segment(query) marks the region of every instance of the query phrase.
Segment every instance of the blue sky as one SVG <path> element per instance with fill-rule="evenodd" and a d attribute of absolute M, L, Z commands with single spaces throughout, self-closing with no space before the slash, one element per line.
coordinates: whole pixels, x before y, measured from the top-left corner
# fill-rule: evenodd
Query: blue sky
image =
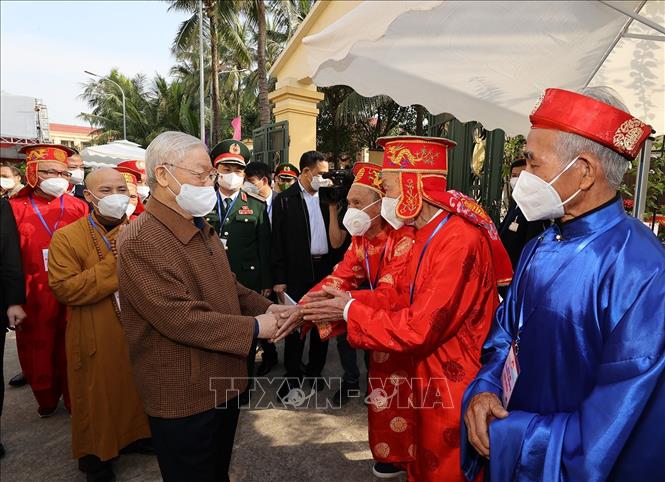
<path fill-rule="evenodd" d="M 131 76 L 141 72 L 151 77 L 156 73 L 166 75 L 175 61 L 169 50 L 180 23 L 188 17 L 186 13 L 167 11 L 168 3 L 161 1 L 50 1 L 35 2 L 2 0 L 0 4 L 0 88 L 5 92 L 41 98 L 48 107 L 50 122 L 85 125 L 76 115 L 88 109 L 86 104 L 77 98 L 81 90 L 81 84 L 89 77 L 82 72 L 88 70 L 104 76 L 115 66 L 124 74 Z"/>

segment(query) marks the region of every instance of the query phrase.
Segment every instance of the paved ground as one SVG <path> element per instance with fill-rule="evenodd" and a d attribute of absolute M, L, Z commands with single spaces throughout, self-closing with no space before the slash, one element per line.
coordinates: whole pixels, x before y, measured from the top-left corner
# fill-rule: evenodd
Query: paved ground
<path fill-rule="evenodd" d="M 378 480 L 371 474 L 371 454 L 368 448 L 366 408 L 360 399 L 354 399 L 341 409 L 315 410 L 255 409 L 242 411 L 240 419 L 231 470 L 231 481 L 324 481 L 347 482 Z M 85 477 L 77 469 L 75 461 L 71 460 L 69 416 L 62 406 L 54 417 L 44 420 L 38 418 L 35 401 L 28 386 L 18 389 L 6 387 L 2 427 L 2 440 L 9 453 L 0 461 L 0 482 L 84 481 Z M 156 459 L 148 456 L 127 455 L 115 462 L 114 468 L 118 481 L 161 481 Z M 18 371 L 14 333 L 9 333 L 7 340 L 4 359 L 6 381 Z M 341 374 L 335 342 L 331 342 L 325 375 L 332 376 Z M 276 376 L 284 372 L 279 368 L 270 373 Z M 332 395 L 328 389 L 321 394 Z"/>

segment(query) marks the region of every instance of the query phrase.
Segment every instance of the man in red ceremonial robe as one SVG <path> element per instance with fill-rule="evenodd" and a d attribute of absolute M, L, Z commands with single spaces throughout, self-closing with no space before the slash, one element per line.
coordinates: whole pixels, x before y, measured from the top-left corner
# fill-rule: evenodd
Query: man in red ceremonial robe
<path fill-rule="evenodd" d="M 415 443 L 411 448 L 416 461 L 408 465 L 409 479 L 418 481 L 461 482 L 465 479 L 460 467 L 460 406 L 463 392 L 480 367 L 480 352 L 498 303 L 497 284 L 508 284 L 512 275 L 510 260 L 489 217 L 474 201 L 458 193 L 446 191 L 447 149 L 455 145 L 445 138 L 395 137 L 378 140 L 384 148 L 383 178 L 386 195 L 382 202 L 382 215 L 395 229 L 406 223 L 415 225 L 416 231 L 401 289 L 382 287 L 374 293 L 365 291 L 350 294 L 333 288 L 323 287 L 334 299 L 310 303 L 304 307 L 305 319 L 315 321 L 322 317 L 343 314 L 351 346 L 412 357 L 412 366 L 397 367 L 390 377 L 394 385 L 412 384 L 413 394 L 409 404 L 414 422 Z M 389 455 L 392 449 L 389 440 L 372 446 L 373 453 Z"/>
<path fill-rule="evenodd" d="M 55 414 L 60 397 L 64 397 L 65 407 L 69 410 L 70 405 L 67 387 L 65 346 L 66 310 L 54 297 L 49 287 L 47 270 L 48 260 L 48 248 L 54 231 L 88 214 L 88 204 L 73 196 L 62 196 L 68 191 L 70 174 L 67 165 L 67 157 L 72 155 L 73 151 L 62 145 L 41 144 L 25 147 L 19 151 L 26 154 L 26 174 L 27 186 L 10 201 L 19 232 L 22 260 L 26 281 L 26 303 L 24 307 L 27 317 L 16 336 L 18 353 L 21 367 L 39 405 L 38 412 L 42 418 Z"/>
<path fill-rule="evenodd" d="M 413 228 L 406 226 L 396 230 L 382 220 L 380 213 L 381 202 L 384 192 L 381 177 L 381 167 L 370 163 L 355 163 L 353 171 L 355 179 L 347 197 L 349 207 L 343 221 L 346 228 L 352 236 L 352 242 L 341 262 L 336 265 L 332 273 L 310 290 L 300 302 L 304 303 L 329 298 L 322 290 L 324 286 L 346 291 L 367 287 L 372 291 L 383 286 L 394 288 L 405 270 L 415 234 Z M 369 368 L 368 427 L 370 448 L 376 447 L 388 439 L 391 449 L 390 453 L 372 451 L 376 463 L 373 468 L 374 474 L 382 478 L 404 476 L 407 463 L 413 460 L 413 454 L 408 451 L 413 443 L 414 422 L 410 416 L 413 411 L 404 408 L 411 393 L 409 384 L 392 385 L 390 377 L 397 369 L 402 369 L 411 363 L 411 357 L 382 351 L 375 351 L 370 354 Z M 346 325 L 339 315 L 326 320 L 319 319 L 315 325 L 321 338 L 325 340 L 345 332 Z M 308 321 L 303 328 L 307 330 L 311 328 L 312 323 Z M 394 396 L 390 398 L 386 391 L 394 392 Z M 285 325 L 281 331 L 286 332 L 290 327 Z"/>

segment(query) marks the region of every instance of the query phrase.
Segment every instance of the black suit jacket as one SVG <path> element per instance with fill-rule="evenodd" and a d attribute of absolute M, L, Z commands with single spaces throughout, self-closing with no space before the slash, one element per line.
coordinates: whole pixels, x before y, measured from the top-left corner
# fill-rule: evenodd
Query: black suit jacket
<path fill-rule="evenodd" d="M 321 280 L 316 277 L 310 250 L 310 238 L 309 215 L 305 201 L 302 194 L 300 185 L 297 181 L 288 189 L 277 196 L 273 202 L 272 211 L 272 251 L 271 255 L 274 284 L 286 284 L 288 293 L 296 302 L 312 287 Z M 328 247 L 328 254 L 322 260 L 329 275 L 335 264 L 341 260 L 348 243 L 335 250 L 331 245 L 328 234 L 330 217 L 328 204 L 319 203 L 325 224 Z"/>
<path fill-rule="evenodd" d="M 533 238 L 540 235 L 549 225 L 549 221 L 536 221 L 528 222 L 515 202 L 512 202 L 506 215 L 499 227 L 499 234 L 503 244 L 510 257 L 514 270 L 519 260 L 522 251 L 527 242 Z M 510 229 L 511 224 L 516 223 L 516 230 Z"/>
<path fill-rule="evenodd" d="M 7 325 L 7 306 L 25 304 L 25 281 L 22 269 L 19 235 L 11 206 L 7 199 L 3 197 L 0 201 L 0 320 L 0 330 L 4 330 Z"/>

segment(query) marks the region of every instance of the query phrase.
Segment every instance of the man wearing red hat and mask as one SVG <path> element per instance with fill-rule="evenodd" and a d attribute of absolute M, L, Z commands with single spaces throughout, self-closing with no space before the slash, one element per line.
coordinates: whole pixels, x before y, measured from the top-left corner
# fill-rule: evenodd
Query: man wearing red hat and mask
<path fill-rule="evenodd" d="M 410 357 L 413 364 L 395 368 L 385 389 L 389 396 L 402 384 L 411 384 L 414 392 L 408 403 L 414 423 L 414 443 L 408 448 L 416 460 L 408 466 L 409 479 L 420 481 L 464 481 L 459 461 L 460 404 L 464 390 L 479 368 L 480 350 L 498 303 L 497 285 L 508 284 L 512 275 L 510 260 L 490 219 L 477 203 L 461 194 L 446 191 L 447 151 L 456 144 L 446 139 L 403 136 L 378 139 L 384 149 L 383 178 L 386 194 L 382 202 L 382 215 L 396 230 L 405 224 L 414 225 L 416 232 L 402 284 L 398 289 L 381 288 L 382 293 L 360 292 L 348 293 L 325 287 L 324 291 L 334 295 L 335 299 L 307 304 L 304 309 L 305 319 L 315 320 L 334 310 L 343 310 L 350 344 L 357 347 Z M 372 446 L 373 452 L 388 457 L 392 450 L 390 436 Z M 401 420 L 393 420 L 389 427 L 397 436 L 404 427 Z"/>
<path fill-rule="evenodd" d="M 355 163 L 353 170 L 355 178 L 347 197 L 349 207 L 344 217 L 343 224 L 352 236 L 352 242 L 341 262 L 336 265 L 333 272 L 309 291 L 300 304 L 326 299 L 328 295 L 322 291 L 324 286 L 344 290 L 367 289 L 381 291 L 383 286 L 391 288 L 399 285 L 408 261 L 415 233 L 413 227 L 405 226 L 395 231 L 381 216 L 381 202 L 385 193 L 381 176 L 381 167 L 370 163 Z M 410 365 L 411 357 L 376 350 L 369 355 L 368 417 L 369 441 L 376 463 L 373 468 L 375 475 L 384 478 L 403 476 L 406 464 L 414 459 L 409 449 L 413 444 L 413 421 L 410 410 L 406 407 L 411 391 L 408 384 L 400 384 L 392 397 L 385 395 L 385 389 L 393 373 Z M 357 372 L 353 380 L 349 380 L 354 368 L 344 366 L 344 358 L 340 344 L 346 342 L 346 325 L 340 317 L 332 315 L 328 320 L 319 316 L 315 325 L 323 341 L 338 335 L 337 344 L 345 371 L 342 387 L 332 402 L 339 404 L 360 391 Z M 388 440 L 392 449 L 388 454 L 373 449 Z M 286 323 L 277 333 L 277 342 L 281 334 L 290 331 L 293 327 Z M 312 323 L 308 322 L 303 330 L 311 329 Z M 392 430 L 391 425 L 399 430 Z M 351 349 L 355 358 L 355 350 Z"/>
<path fill-rule="evenodd" d="M 133 213 L 134 216 L 138 216 L 143 212 L 145 207 L 144 205 L 150 194 L 150 188 L 147 186 L 146 181 L 145 165 L 144 161 L 138 160 L 122 161 L 114 168 L 123 173 L 131 174 L 136 180 L 136 189 L 140 202 L 136 204 L 135 210 Z"/>
<path fill-rule="evenodd" d="M 70 188 L 69 181 L 72 174 L 68 171 L 67 158 L 75 152 L 62 145 L 39 144 L 22 148 L 20 152 L 26 154 L 26 174 L 27 186 L 15 197 L 10 200 L 19 232 L 23 267 L 26 280 L 26 319 L 17 335 L 17 348 L 22 370 L 32 389 L 39 406 L 38 411 L 41 417 L 51 416 L 56 410 L 60 397 L 63 396 L 66 408 L 70 407 L 67 385 L 65 347 L 66 309 L 54 297 L 48 285 L 48 248 L 54 231 L 88 214 L 88 204 L 73 196 L 63 196 Z"/>
<path fill-rule="evenodd" d="M 524 247 L 515 275 L 483 348 L 483 367 L 465 393 L 463 408 L 462 463 L 467 478 L 473 478 L 489 460 L 489 474 L 492 481 L 642 481 L 663 479 L 665 440 L 662 431 L 665 426 L 665 250 L 654 234 L 637 219 L 627 215 L 617 191 L 631 160 L 635 158 L 653 129 L 632 115 L 609 88 L 593 87 L 579 93 L 548 88 L 530 117 L 532 127 L 525 148 L 527 167 L 517 182 L 513 196 L 528 221 L 554 219 L 554 224 Z"/>

